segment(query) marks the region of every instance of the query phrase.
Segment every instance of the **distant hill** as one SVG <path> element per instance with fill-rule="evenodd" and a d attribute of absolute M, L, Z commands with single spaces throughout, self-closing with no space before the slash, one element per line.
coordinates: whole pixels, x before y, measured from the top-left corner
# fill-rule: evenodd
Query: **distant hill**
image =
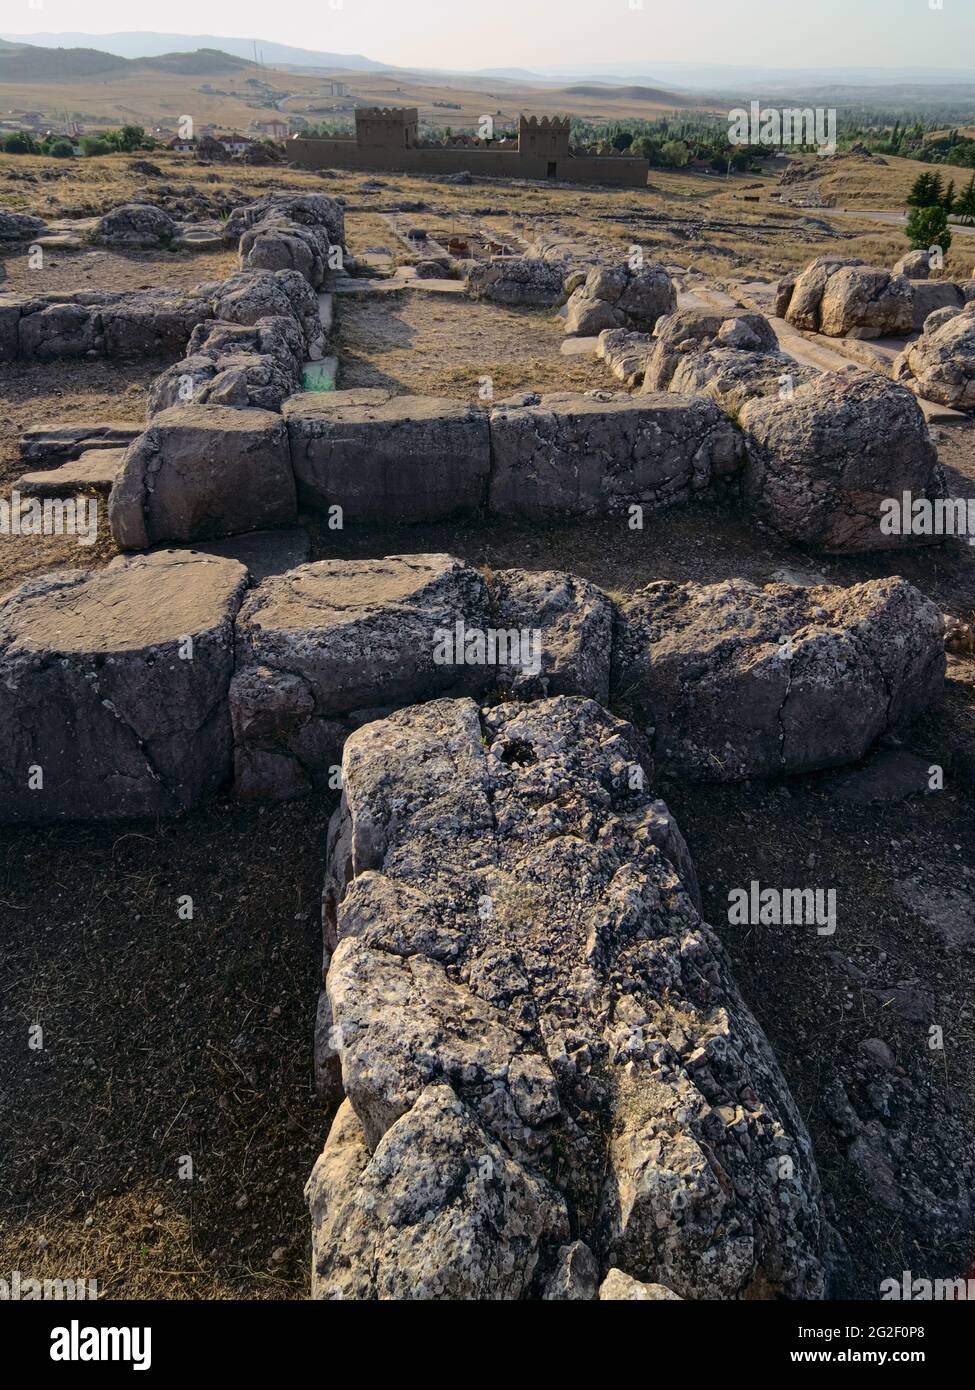
<path fill-rule="evenodd" d="M 602 96 L 611 96 L 623 99 L 648 102 L 658 106 L 664 105 L 676 107 L 695 105 L 694 99 L 667 90 L 634 85 L 628 86 L 610 86 L 606 84 L 592 83 L 594 84 L 579 84 L 562 88 L 563 93 L 570 96 L 581 96 L 598 98 Z"/>
<path fill-rule="evenodd" d="M 213 49 L 201 49 L 193 53 L 179 52 L 132 60 L 99 50 L 88 48 L 43 47 L 0 40 L 0 81 L 11 83 L 63 81 L 103 77 L 116 77 L 144 71 L 155 71 L 186 75 L 216 74 L 240 70 L 246 64 L 241 59 Z"/>
<path fill-rule="evenodd" d="M 0 82 L 28 82 L 84 78 L 114 72 L 129 66 L 126 59 L 90 48 L 46 48 L 4 43 L 0 53 Z"/>
<path fill-rule="evenodd" d="M 244 39 L 212 35 L 189 35 L 151 32 L 122 31 L 108 34 L 65 33 L 7 36 L 24 43 L 45 47 L 83 47 L 94 45 L 102 52 L 129 59 L 149 58 L 211 49 L 252 63 L 255 59 L 255 47 L 258 61 L 274 66 L 288 66 L 338 68 L 357 71 L 387 71 L 389 66 L 357 54 L 341 54 L 310 50 L 259 39 Z"/>

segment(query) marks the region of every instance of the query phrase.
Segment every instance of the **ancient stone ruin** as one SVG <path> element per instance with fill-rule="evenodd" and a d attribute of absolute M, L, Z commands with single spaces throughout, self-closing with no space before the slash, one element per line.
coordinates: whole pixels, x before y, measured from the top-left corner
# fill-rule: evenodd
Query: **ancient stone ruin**
<path fill-rule="evenodd" d="M 270 195 L 233 211 L 224 231 L 240 262 L 231 276 L 192 290 L 0 298 L 0 360 L 169 355 L 150 391 L 146 425 L 39 429 L 24 437 L 25 494 L 80 478 L 107 493 L 111 537 L 121 553 L 106 566 L 31 577 L 0 599 L 0 819 L 26 825 L 176 816 L 228 792 L 245 801 L 291 801 L 342 788 L 321 857 L 323 957 L 312 1066 L 328 1134 L 307 1183 L 314 1299 L 801 1300 L 827 1297 L 838 1253 L 805 1120 L 704 910 L 692 853 L 660 790 L 664 777 L 723 786 L 846 767 L 898 739 L 944 693 L 946 628 L 940 606 L 899 575 L 850 582 L 659 581 L 613 594 L 568 569 L 480 568 L 452 554 L 410 548 L 410 526 L 509 519 L 538 526 L 635 517 L 701 503 L 728 508 L 821 556 L 860 556 L 932 542 L 881 528 L 886 498 L 945 499 L 948 487 L 919 399 L 975 407 L 973 281 L 929 313 L 890 377 L 864 366 L 821 372 L 784 351 L 774 319 L 809 333 L 857 340 L 911 333 L 927 267 L 910 260 L 892 272 L 823 257 L 779 287 L 777 313 L 684 307 L 667 265 L 606 262 L 583 272 L 556 256 L 499 256 L 467 268 L 467 297 L 563 317 L 566 338 L 590 338 L 621 390 L 529 391 L 485 403 L 376 388 L 305 391 L 304 371 L 331 356 L 334 267 L 345 263 L 344 208 L 326 194 Z M 374 558 L 310 558 L 298 519 L 339 513 L 346 524 L 401 524 L 403 548 Z M 427 168 L 409 113 L 357 111 L 357 159 L 377 168 Z M 558 178 L 593 161 L 563 151 L 568 127 L 523 123 L 519 152 L 452 150 L 436 169 L 516 158 L 529 174 L 557 140 Z M 99 218 L 93 241 L 163 246 L 177 230 L 168 214 L 130 204 Z M 296 159 L 344 164 L 329 142 L 297 141 Z M 31 235 L 30 218 L 0 234 Z"/>

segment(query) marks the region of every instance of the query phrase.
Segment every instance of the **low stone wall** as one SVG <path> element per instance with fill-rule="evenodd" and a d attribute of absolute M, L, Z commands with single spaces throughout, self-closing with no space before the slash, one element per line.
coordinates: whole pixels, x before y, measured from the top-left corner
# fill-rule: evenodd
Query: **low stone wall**
<path fill-rule="evenodd" d="M 34 296 L 0 295 L 0 361 L 81 357 L 133 358 L 183 352 L 195 328 L 214 319 L 249 327 L 272 315 L 300 319 L 309 358 L 323 357 L 326 339 L 318 315 L 317 291 L 326 276 L 333 246 L 343 246 L 345 217 L 340 203 L 324 194 L 273 194 L 232 212 L 225 231 L 229 243 L 237 239 L 242 273 L 223 282 L 207 282 L 188 292 L 154 289 L 131 292 L 92 291 Z M 123 207 L 115 210 L 130 227 L 133 212 L 168 217 L 149 205 L 143 208 Z"/>
<path fill-rule="evenodd" d="M 0 360 L 9 361 L 24 358 L 43 361 L 57 358 L 94 357 L 136 358 L 146 356 L 160 356 L 182 351 L 195 325 L 215 315 L 212 304 L 204 297 L 159 289 L 125 293 L 86 291 L 75 294 L 22 297 L 0 294 Z"/>
<path fill-rule="evenodd" d="M 912 279 L 906 274 L 866 265 L 861 260 L 826 257 L 815 259 L 801 273 L 785 276 L 778 285 L 776 312 L 798 329 L 839 337 L 866 339 L 903 336 L 920 329 L 930 311 L 947 305 L 958 307 L 975 298 L 975 281 L 950 282 L 928 280 L 926 267 L 923 278 Z M 905 272 L 916 268 L 903 257 Z"/>
<path fill-rule="evenodd" d="M 298 394 L 282 404 L 288 446 L 261 483 L 238 447 L 243 424 L 221 405 L 172 406 L 155 416 L 145 436 L 130 446 L 110 508 L 113 535 L 122 548 L 138 548 L 152 541 L 185 540 L 262 528 L 294 506 L 293 489 L 304 504 L 323 509 L 339 506 L 346 521 L 390 524 L 442 519 L 467 511 L 545 517 L 623 514 L 633 504 L 653 510 L 683 501 L 735 476 L 743 458 L 738 432 L 711 402 L 665 394 L 652 398 L 605 392 L 521 396 L 487 411 L 450 399 L 392 395 L 382 389 Z M 245 409 L 252 396 L 246 382 L 225 371 L 210 378 L 214 386 L 224 379 L 241 392 L 241 412 L 253 421 L 261 412 Z M 193 522 L 175 519 L 175 498 L 185 490 L 192 499 Z M 194 428 L 175 434 L 183 411 Z M 152 489 L 145 487 L 146 468 L 151 469 Z M 179 442 L 161 447 L 160 438 Z"/>
<path fill-rule="evenodd" d="M 105 571 L 58 573 L 25 583 L 0 602 L 0 819 L 36 821 L 171 813 L 192 806 L 231 779 L 231 721 L 237 789 L 240 795 L 287 799 L 333 783 L 343 743 L 353 729 L 397 708 L 436 697 L 507 691 L 520 698 L 576 694 L 627 707 L 662 767 L 697 778 L 722 781 L 798 772 L 857 760 L 879 738 L 910 721 L 940 693 L 945 667 L 942 618 L 936 606 L 900 578 L 839 587 L 655 584 L 617 604 L 596 586 L 569 574 L 500 571 L 487 579 L 450 555 L 404 555 L 369 561 L 318 561 L 263 580 L 245 596 L 245 566 L 214 554 L 172 549 L 113 561 Z M 259 430 L 284 429 L 279 417 L 268 415 Z"/>

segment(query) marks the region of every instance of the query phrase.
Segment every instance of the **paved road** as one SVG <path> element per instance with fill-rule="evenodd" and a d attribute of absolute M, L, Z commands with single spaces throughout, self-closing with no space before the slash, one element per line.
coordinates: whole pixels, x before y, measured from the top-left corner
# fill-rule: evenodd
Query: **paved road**
<path fill-rule="evenodd" d="M 832 208 L 816 209 L 817 214 L 827 218 L 831 216 L 841 216 L 852 217 L 899 225 L 905 225 L 907 214 L 883 210 L 856 210 Z M 953 221 L 950 225 L 952 233 L 959 233 L 963 235 L 975 235 L 975 226 L 968 226 Z"/>

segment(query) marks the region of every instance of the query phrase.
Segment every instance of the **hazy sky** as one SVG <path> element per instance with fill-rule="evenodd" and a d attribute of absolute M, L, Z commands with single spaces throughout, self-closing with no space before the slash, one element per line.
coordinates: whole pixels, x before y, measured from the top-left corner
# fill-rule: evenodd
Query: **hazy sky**
<path fill-rule="evenodd" d="M 107 32 L 139 28 L 172 33 L 205 33 L 270 40 L 336 52 L 358 52 L 375 59 L 404 66 L 469 68 L 547 64 L 639 62 L 652 74 L 655 59 L 800 67 L 905 66 L 960 68 L 975 66 L 975 0 L 922 0 L 728 0 L 298 0 L 270 6 L 266 0 L 170 0 L 153 8 L 127 0 L 3 0 L 0 31 L 8 34 L 64 31 Z"/>

